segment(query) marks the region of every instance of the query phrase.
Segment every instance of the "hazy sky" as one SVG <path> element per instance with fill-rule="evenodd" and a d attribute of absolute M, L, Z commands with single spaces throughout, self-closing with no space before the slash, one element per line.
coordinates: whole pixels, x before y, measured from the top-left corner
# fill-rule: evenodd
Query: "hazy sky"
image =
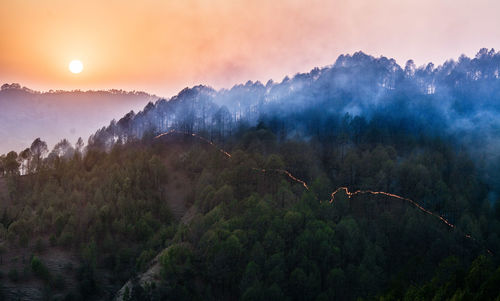
<path fill-rule="evenodd" d="M 308 71 L 313 67 L 332 64 L 339 54 L 350 53 L 360 50 L 376 56 L 394 57 L 401 65 L 411 57 L 418 65 L 431 61 L 439 64 L 449 58 L 456 58 L 463 53 L 472 57 L 481 47 L 500 49 L 500 1 L 473 0 L 355 0 L 349 1 L 297 0 L 256 0 L 250 1 L 228 0 L 121 0 L 51 1 L 29 0 L 0 0 L 0 82 L 18 82 L 33 89 L 98 89 L 115 88 L 142 90 L 168 97 L 186 86 L 202 83 L 218 88 L 227 87 L 249 80 L 280 80 L 286 75 Z M 80 59 L 84 65 L 83 73 L 75 75 L 68 72 L 68 63 L 73 59 Z"/>

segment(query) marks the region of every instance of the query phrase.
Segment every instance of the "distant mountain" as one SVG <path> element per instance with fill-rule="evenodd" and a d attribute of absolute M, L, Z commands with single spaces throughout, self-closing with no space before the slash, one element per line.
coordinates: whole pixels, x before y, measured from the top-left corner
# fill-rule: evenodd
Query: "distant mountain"
<path fill-rule="evenodd" d="M 138 109 L 158 97 L 142 92 L 128 92 L 120 90 L 94 91 L 60 91 L 38 92 L 16 84 L 3 84 L 0 91 L 0 155 L 12 150 L 19 151 L 29 147 L 35 138 L 40 137 L 51 147 L 61 139 L 66 138 L 73 143 L 81 136 L 85 142 L 89 135 L 101 126 L 108 123 L 112 119 L 124 114 L 132 109 Z"/>

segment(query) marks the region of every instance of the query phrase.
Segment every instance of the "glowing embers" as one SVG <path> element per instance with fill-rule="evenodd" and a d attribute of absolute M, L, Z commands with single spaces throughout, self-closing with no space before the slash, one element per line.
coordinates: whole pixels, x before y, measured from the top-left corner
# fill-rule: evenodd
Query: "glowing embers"
<path fill-rule="evenodd" d="M 185 135 L 189 135 L 196 138 L 201 140 L 211 145 L 219 150 L 219 152 L 220 152 L 226 156 L 226 157 L 231 158 L 231 154 L 222 149 L 217 147 L 213 142 L 199 135 L 193 133 L 189 133 L 180 131 L 173 129 L 169 131 L 158 135 L 154 138 L 157 139 L 164 136 L 170 135 L 175 133 Z"/>
<path fill-rule="evenodd" d="M 228 158 L 230 158 L 233 156 L 231 154 L 223 149 L 217 147 L 213 142 L 202 136 L 192 133 L 191 134 L 173 129 L 169 131 L 161 134 L 160 134 L 155 137 L 155 139 L 165 136 L 177 133 L 178 134 L 189 135 L 193 137 L 197 138 L 211 145 L 217 149 Z M 253 168 L 253 170 L 257 170 L 263 172 L 263 173 L 272 172 L 280 173 L 284 174 L 289 178 L 296 182 L 301 184 L 306 190 L 310 190 L 306 182 L 292 175 L 289 171 L 281 169 L 275 169 L 269 170 L 263 169 Z"/>
<path fill-rule="evenodd" d="M 347 187 L 340 187 L 332 193 L 330 203 L 333 203 L 336 195 L 339 191 L 344 191 L 346 195 L 350 198 L 353 196 L 361 194 L 384 195 L 406 201 L 410 203 L 417 208 L 425 213 L 436 217 L 440 219 L 444 223 L 451 228 L 456 227 L 445 218 L 426 209 L 413 200 L 398 195 L 380 191 L 362 190 L 358 190 L 350 193 Z"/>
<path fill-rule="evenodd" d="M 291 179 L 296 182 L 301 184 L 306 190 L 309 190 L 309 188 L 306 182 L 293 176 L 289 171 L 281 169 L 272 169 L 268 170 L 264 169 L 253 168 L 251 169 L 259 171 L 263 173 L 272 172 L 280 173 L 284 174 Z"/>
<path fill-rule="evenodd" d="M 349 199 L 356 195 L 364 194 L 379 195 L 383 195 L 389 197 L 400 199 L 410 203 L 418 209 L 425 213 L 435 217 L 442 221 L 446 225 L 451 228 L 455 228 L 455 226 L 445 218 L 426 209 L 413 200 L 394 194 L 382 191 L 360 190 L 350 192 L 347 187 L 338 187 L 335 191 L 331 193 L 330 203 L 334 202 L 336 194 L 343 190 Z M 193 133 L 189 133 L 178 131 L 173 129 L 165 133 L 159 135 L 154 138 L 156 139 L 168 135 L 176 133 L 181 134 L 188 135 L 200 139 L 214 147 L 224 154 L 228 158 L 232 158 L 231 154 L 222 149 L 217 147 L 214 143 L 204 137 L 198 135 Z M 301 184 L 306 190 L 310 190 L 306 182 L 292 175 L 289 171 L 282 169 L 265 169 L 253 168 L 251 169 L 265 173 L 272 172 L 284 174 L 290 179 L 296 182 Z M 465 238 L 475 241 L 478 241 L 469 234 L 465 234 Z M 488 253 L 493 254 L 490 250 L 486 248 Z"/>

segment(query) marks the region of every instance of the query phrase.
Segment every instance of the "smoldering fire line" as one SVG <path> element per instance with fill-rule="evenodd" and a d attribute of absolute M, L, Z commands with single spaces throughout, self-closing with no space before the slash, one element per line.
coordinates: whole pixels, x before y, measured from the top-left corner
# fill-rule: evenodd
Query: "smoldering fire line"
<path fill-rule="evenodd" d="M 160 134 L 154 137 L 154 139 L 157 139 L 161 137 L 177 133 L 178 134 L 186 135 L 194 137 L 207 143 L 218 149 L 219 151 L 227 157 L 230 158 L 232 157 L 231 154 L 222 149 L 217 147 L 213 142 L 202 136 L 198 135 L 194 133 L 189 133 L 173 129 L 165 133 Z"/>
<path fill-rule="evenodd" d="M 424 213 L 437 218 L 451 229 L 456 228 L 455 225 L 442 216 L 427 209 L 422 206 L 415 201 L 411 199 L 394 194 L 382 191 L 362 190 L 357 190 L 351 193 L 347 187 L 340 187 L 331 193 L 331 198 L 329 202 L 333 203 L 338 192 L 343 191 L 349 199 L 357 195 L 365 194 L 378 195 L 382 195 L 402 200 L 407 202 Z M 232 155 L 228 152 L 214 144 L 213 142 L 202 136 L 193 133 L 189 133 L 172 129 L 172 130 L 155 136 L 154 139 L 173 134 L 179 134 L 194 137 L 207 143 L 215 148 L 227 158 L 232 158 Z M 290 172 L 284 169 L 272 169 L 252 168 L 252 170 L 261 171 L 259 172 L 266 173 L 271 172 L 283 174 L 293 181 L 302 185 L 307 191 L 311 190 L 306 182 L 296 177 Z M 477 242 L 478 241 L 469 234 L 464 234 L 465 238 L 470 239 Z M 486 249 L 489 254 L 493 253 L 486 247 Z"/>

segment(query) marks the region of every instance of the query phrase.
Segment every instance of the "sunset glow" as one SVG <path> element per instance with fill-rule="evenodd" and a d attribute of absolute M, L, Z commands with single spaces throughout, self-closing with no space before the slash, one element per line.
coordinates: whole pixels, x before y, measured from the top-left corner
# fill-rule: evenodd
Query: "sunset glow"
<path fill-rule="evenodd" d="M 83 71 L 83 65 L 81 61 L 77 60 L 72 60 L 69 65 L 69 69 L 72 73 L 77 74 Z"/>
<path fill-rule="evenodd" d="M 499 300 L 500 206 L 500 1 L 484 0 L 105 0 L 70 1 L 64 0 L 0 0 L 0 254 L 0 300 L 319 300 Z"/>
<path fill-rule="evenodd" d="M 108 1 L 104 2 L 94 0 L 81 2 L 51 0 L 47 1 L 3 1 L 0 13 L 0 82 L 17 82 L 36 90 L 63 89 L 100 89 L 119 88 L 129 90 L 140 90 L 168 97 L 187 86 L 206 84 L 216 88 L 226 88 L 248 80 L 279 81 L 285 76 L 307 71 L 315 67 L 333 64 L 338 55 L 361 50 L 372 55 L 394 57 L 400 65 L 413 58 L 418 66 L 431 60 L 438 65 L 450 58 L 457 59 L 461 54 L 474 55 L 480 47 L 500 48 L 500 35 L 496 32 L 500 25 L 500 19 L 496 17 L 500 4 L 493 1 L 406 1 L 328 1 L 324 0 L 304 1 L 224 1 L 220 0 L 168 1 L 147 0 L 138 2 Z M 74 76 L 68 76 L 67 63 L 76 57 L 93 68 L 80 73 L 77 83 Z"/>

